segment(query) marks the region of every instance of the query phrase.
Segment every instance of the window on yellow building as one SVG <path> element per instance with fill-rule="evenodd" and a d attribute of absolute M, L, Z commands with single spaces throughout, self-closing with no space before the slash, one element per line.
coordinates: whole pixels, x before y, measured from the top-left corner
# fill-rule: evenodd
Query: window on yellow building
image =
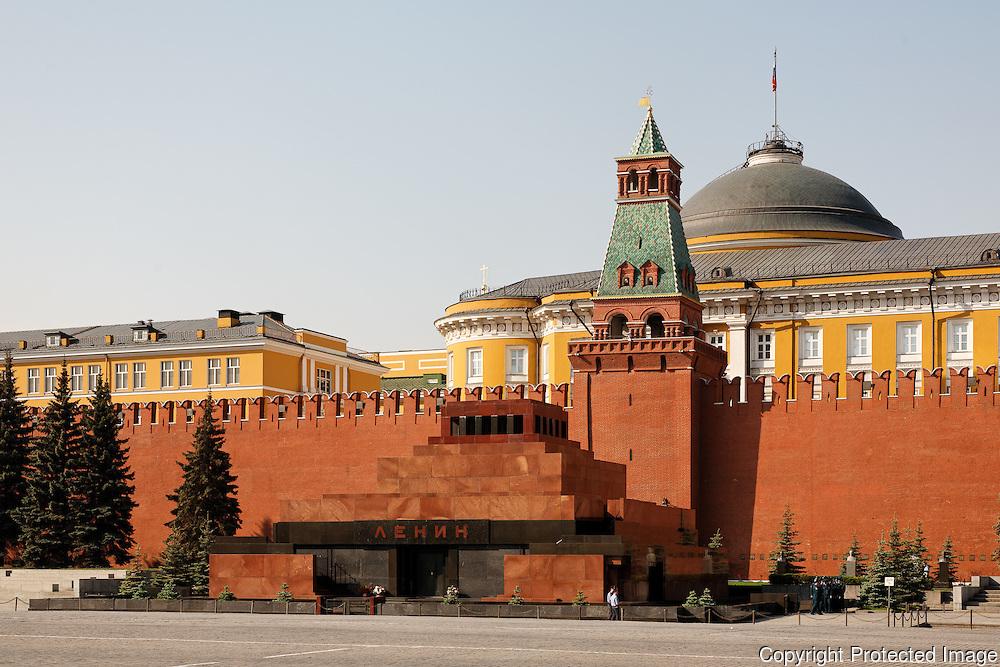
<path fill-rule="evenodd" d="M 227 357 L 226 376 L 226 383 L 231 385 L 240 383 L 240 359 L 237 357 Z"/>
<path fill-rule="evenodd" d="M 221 358 L 210 358 L 207 362 L 208 383 L 210 386 L 215 385 L 221 385 Z"/>
<path fill-rule="evenodd" d="M 708 342 L 712 345 L 724 350 L 725 350 L 725 333 L 721 332 L 715 332 L 709 334 L 708 338 Z"/>
<path fill-rule="evenodd" d="M 550 379 L 549 362 L 549 351 L 550 347 L 548 343 L 540 345 L 539 359 L 541 370 L 541 381 L 544 383 L 548 383 Z"/>
<path fill-rule="evenodd" d="M 128 365 L 125 363 L 115 363 L 115 379 L 114 388 L 118 390 L 128 389 Z"/>
<path fill-rule="evenodd" d="M 906 322 L 897 324 L 897 355 L 921 355 L 921 324 L 918 322 Z"/>
<path fill-rule="evenodd" d="M 526 347 L 506 347 L 506 380 L 508 383 L 525 382 L 528 380 L 527 367 L 528 351 Z"/>
<path fill-rule="evenodd" d="M 447 385 L 449 389 L 454 388 L 454 353 L 449 351 L 447 359 Z"/>
<path fill-rule="evenodd" d="M 96 364 L 92 364 L 88 366 L 88 392 L 94 392 L 96 389 L 102 374 L 100 365 Z"/>
<path fill-rule="evenodd" d="M 57 368 L 53 367 L 46 367 L 44 370 L 44 390 L 47 394 L 55 391 L 57 372 Z"/>
<path fill-rule="evenodd" d="M 179 360 L 179 387 L 188 387 L 192 386 L 192 360 Z"/>
<path fill-rule="evenodd" d="M 328 394 L 332 393 L 332 371 L 325 369 L 317 369 L 317 375 L 316 379 L 317 391 L 324 394 Z"/>
<path fill-rule="evenodd" d="M 174 361 L 161 361 L 161 379 L 160 383 L 162 388 L 174 387 Z"/>
<path fill-rule="evenodd" d="M 948 320 L 948 351 L 952 353 L 963 353 L 970 352 L 972 348 L 972 324 L 971 320 Z"/>
<path fill-rule="evenodd" d="M 137 362 L 133 364 L 133 389 L 144 389 L 146 386 L 146 362 Z"/>
<path fill-rule="evenodd" d="M 872 348 L 872 331 L 870 323 L 869 324 L 853 325 L 848 326 L 848 363 L 865 363 L 865 359 L 870 363 L 871 352 Z"/>
<path fill-rule="evenodd" d="M 821 362 L 822 358 L 822 330 L 818 328 L 803 328 L 800 332 L 800 354 L 803 362 L 808 362 L 813 364 Z"/>
<path fill-rule="evenodd" d="M 467 364 L 467 384 L 472 385 L 477 385 L 482 384 L 483 378 L 483 352 L 481 348 L 468 349 Z"/>
<path fill-rule="evenodd" d="M 79 392 L 83 390 L 83 384 L 84 370 L 82 366 L 72 366 L 70 370 L 70 387 L 72 392 Z"/>
<path fill-rule="evenodd" d="M 27 371 L 27 393 L 32 394 L 39 393 L 40 370 L 37 368 L 29 368 Z"/>
<path fill-rule="evenodd" d="M 756 350 L 755 359 L 758 361 L 773 361 L 773 334 L 770 332 L 758 332 L 755 337 L 756 339 Z"/>

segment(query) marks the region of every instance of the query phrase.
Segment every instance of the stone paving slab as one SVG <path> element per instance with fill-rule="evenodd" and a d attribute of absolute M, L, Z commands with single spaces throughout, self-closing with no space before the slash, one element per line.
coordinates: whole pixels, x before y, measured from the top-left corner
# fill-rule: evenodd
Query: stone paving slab
<path fill-rule="evenodd" d="M 696 667 L 776 664 L 773 651 L 844 648 L 845 664 L 877 664 L 871 661 L 849 661 L 850 647 L 927 650 L 944 646 L 972 652 L 1000 648 L 1000 628 L 950 626 L 929 628 L 887 628 L 879 622 L 846 627 L 835 618 L 800 620 L 792 615 L 752 625 L 641 623 L 595 621 L 426 617 L 312 616 L 256 616 L 232 614 L 99 612 L 0 612 L 0 664 L 63 665 L 150 665 L 167 667 L 221 665 L 378 665 L 382 667 L 420 665 L 623 665 L 690 665 Z M 977 664 L 972 662 L 942 662 L 940 658 L 933 664 Z M 761 660 L 762 647 L 771 660 Z M 801 665 L 819 664 L 807 658 Z"/>

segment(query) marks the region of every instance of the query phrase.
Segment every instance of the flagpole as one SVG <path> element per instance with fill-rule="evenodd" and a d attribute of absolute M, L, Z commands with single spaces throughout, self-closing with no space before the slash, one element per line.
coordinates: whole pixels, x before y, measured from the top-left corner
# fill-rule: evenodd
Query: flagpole
<path fill-rule="evenodd" d="M 777 89 L 776 66 L 776 61 L 777 51 L 775 47 L 773 57 L 772 85 L 773 91 L 774 117 L 774 123 L 773 128 L 776 134 L 777 132 L 778 125 L 777 110 Z"/>

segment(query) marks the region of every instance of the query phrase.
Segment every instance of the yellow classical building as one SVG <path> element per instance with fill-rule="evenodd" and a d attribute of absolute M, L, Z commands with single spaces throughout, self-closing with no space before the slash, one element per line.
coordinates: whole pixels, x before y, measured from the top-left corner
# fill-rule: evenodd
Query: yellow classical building
<path fill-rule="evenodd" d="M 140 320 L 134 324 L 105 325 L 0 333 L 0 348 L 12 351 L 17 387 L 30 405 L 42 405 L 49 399 L 64 360 L 67 366 L 75 398 L 87 400 L 100 375 L 108 379 L 116 403 L 136 402 L 202 400 L 210 391 L 215 398 L 251 398 L 300 393 L 322 393 L 377 390 L 386 368 L 348 348 L 346 339 L 285 324 L 283 314 L 273 311 L 250 313 L 221 309 L 215 318 L 156 322 Z"/>
<path fill-rule="evenodd" d="M 729 378 L 813 374 L 817 393 L 819 374 L 876 373 L 940 368 L 972 370 L 997 364 L 1000 348 L 1000 233 L 908 239 L 858 191 L 837 177 L 803 165 L 803 147 L 776 128 L 761 143 L 750 146 L 744 166 L 719 177 L 689 199 L 682 210 L 683 227 L 697 275 L 706 339 L 727 351 Z M 523 382 L 560 384 L 573 382 L 566 343 L 574 338 L 590 337 L 591 308 L 601 271 L 528 278 L 500 288 L 463 294 L 435 323 L 446 344 L 447 381 L 450 386 L 491 386 Z M 635 167 L 618 175 L 618 192 L 637 191 L 654 195 L 661 180 L 642 166 L 642 156 L 666 149 L 650 109 L 630 153 Z"/>

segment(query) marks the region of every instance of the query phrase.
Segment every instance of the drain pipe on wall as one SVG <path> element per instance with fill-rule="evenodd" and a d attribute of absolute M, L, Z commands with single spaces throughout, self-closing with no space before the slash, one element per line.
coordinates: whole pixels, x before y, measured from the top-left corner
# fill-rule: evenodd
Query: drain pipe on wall
<path fill-rule="evenodd" d="M 751 329 L 762 299 L 763 291 L 752 282 L 754 281 L 746 280 L 746 288 L 755 289 L 757 293 L 757 300 L 754 306 L 746 326 L 745 355 L 745 371 L 742 383 L 743 387 L 742 392 L 745 398 L 746 394 L 746 387 L 749 381 L 751 366 Z"/>
<path fill-rule="evenodd" d="M 584 327 L 593 338 L 593 331 L 586 323 L 582 318 L 575 308 L 575 300 L 570 300 L 569 306 L 571 310 L 576 317 L 580 324 L 584 326 Z"/>
<path fill-rule="evenodd" d="M 928 281 L 928 287 L 932 324 L 931 332 L 932 336 L 932 345 L 931 368 L 928 370 L 933 371 L 937 366 L 937 357 L 936 353 L 937 345 L 937 335 L 934 286 L 936 279 L 937 268 L 933 267 L 930 272 L 930 277 Z"/>
<path fill-rule="evenodd" d="M 534 384 L 536 385 L 540 384 L 540 361 L 541 347 L 539 339 L 532 324 L 531 319 L 530 309 L 526 308 L 524 310 L 528 327 L 532 334 L 536 346 L 535 361 L 536 379 Z"/>

